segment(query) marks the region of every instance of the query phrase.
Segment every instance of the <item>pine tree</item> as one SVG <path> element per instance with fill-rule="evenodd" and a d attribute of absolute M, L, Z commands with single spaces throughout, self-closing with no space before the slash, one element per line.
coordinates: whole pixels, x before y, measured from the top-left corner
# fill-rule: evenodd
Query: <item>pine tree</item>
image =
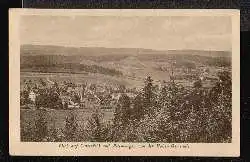
<path fill-rule="evenodd" d="M 210 109 L 208 112 L 209 117 L 207 123 L 208 123 L 206 129 L 208 135 L 208 140 L 209 142 L 226 140 L 230 140 L 232 128 L 231 126 L 232 120 L 232 95 L 231 74 L 228 72 L 224 71 L 219 73 L 218 74 L 219 79 L 216 84 L 210 91 L 208 99 L 206 104 L 209 105 Z"/>
<path fill-rule="evenodd" d="M 150 76 L 146 78 L 145 83 L 145 87 L 143 89 L 143 102 L 144 110 L 145 114 L 150 114 L 150 108 L 152 108 L 153 103 L 154 105 L 154 100 L 155 94 L 153 92 L 153 81 Z"/>
<path fill-rule="evenodd" d="M 138 120 L 140 120 L 143 115 L 144 115 L 143 108 L 143 98 L 141 94 L 138 94 L 135 98 L 133 102 L 134 102 L 133 112 L 132 116 L 133 114 L 132 118 Z"/>
<path fill-rule="evenodd" d="M 67 123 L 65 123 L 65 127 L 64 134 L 67 141 L 75 141 L 76 130 L 77 130 L 78 125 L 74 114 L 70 114 L 69 118 L 67 115 L 65 122 Z"/>
<path fill-rule="evenodd" d="M 125 125 L 127 123 L 131 116 L 131 111 L 130 106 L 131 104 L 130 99 L 126 94 L 122 94 L 119 99 L 118 102 L 118 104 L 115 111 L 115 123 L 117 124 L 121 124 Z"/>
<path fill-rule="evenodd" d="M 161 106 L 165 106 L 167 98 L 168 93 L 167 95 L 167 89 L 166 85 L 164 85 L 161 90 L 160 95 L 159 102 Z"/>

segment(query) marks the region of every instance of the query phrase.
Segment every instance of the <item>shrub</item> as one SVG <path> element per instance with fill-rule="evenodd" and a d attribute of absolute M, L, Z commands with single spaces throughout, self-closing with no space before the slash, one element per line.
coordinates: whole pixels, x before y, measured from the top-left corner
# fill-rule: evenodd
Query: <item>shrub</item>
<path fill-rule="evenodd" d="M 69 114 L 67 117 L 66 115 L 65 124 L 64 132 L 65 140 L 68 141 L 77 141 L 77 136 L 78 122 L 77 124 L 76 116 L 73 113 Z"/>

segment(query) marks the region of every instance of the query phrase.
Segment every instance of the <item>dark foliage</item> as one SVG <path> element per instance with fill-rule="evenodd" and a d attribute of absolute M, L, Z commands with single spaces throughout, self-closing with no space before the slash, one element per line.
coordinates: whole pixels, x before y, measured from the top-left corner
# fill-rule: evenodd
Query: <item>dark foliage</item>
<path fill-rule="evenodd" d="M 56 73 L 64 73 L 68 72 L 73 73 L 81 73 L 85 72 L 96 73 L 104 74 L 113 76 L 117 76 L 122 75 L 122 72 L 119 71 L 115 69 L 102 67 L 103 66 L 93 65 L 88 65 L 77 63 L 64 62 L 64 61 L 59 60 L 58 61 L 56 56 L 50 56 L 52 57 L 46 56 L 29 56 L 29 62 L 25 62 L 25 61 L 22 63 L 20 68 L 22 72 L 23 71 L 35 72 L 37 71 L 47 73 L 53 72 Z"/>
<path fill-rule="evenodd" d="M 66 142 L 67 141 L 76 141 L 76 133 L 78 125 L 76 119 L 75 115 L 73 114 L 68 115 L 70 116 L 66 116 L 65 125 L 64 134 Z"/>
<path fill-rule="evenodd" d="M 161 87 L 155 86 L 153 80 L 150 76 L 146 78 L 144 87 L 141 90 L 135 97 L 129 97 L 124 90 L 115 105 L 108 105 L 115 109 L 114 118 L 108 123 L 103 123 L 103 117 L 100 112 L 98 106 L 84 127 L 79 127 L 77 121 L 82 119 L 76 119 L 75 115 L 66 118 L 63 136 L 59 138 L 54 134 L 57 134 L 55 129 L 53 129 L 51 135 L 49 135 L 46 120 L 41 113 L 33 128 L 28 124 L 21 132 L 22 139 L 31 141 L 52 140 L 46 136 L 51 136 L 58 141 L 76 141 L 109 142 L 167 142 L 171 143 L 175 142 L 216 143 L 231 142 L 232 133 L 232 95 L 231 76 L 230 72 L 225 71 L 218 73 L 218 82 L 211 88 L 207 88 L 203 87 L 201 79 L 194 82 L 194 86 L 189 88 L 184 87 L 174 82 L 168 83 Z M 58 97 L 49 91 L 48 96 L 38 98 L 37 104 L 48 104 L 48 100 L 55 104 Z M 111 98 L 103 96 L 102 100 L 108 100 Z M 49 106 L 53 107 L 53 105 L 44 105 Z M 110 104 L 112 102 L 104 102 Z M 27 131 L 28 128 L 32 130 Z"/>
<path fill-rule="evenodd" d="M 59 97 L 59 96 L 55 91 L 49 90 L 48 91 L 44 90 L 39 90 L 41 91 L 37 97 L 36 96 L 36 100 L 35 104 L 38 109 L 41 108 L 46 108 L 50 107 L 48 108 L 58 109 L 62 109 L 63 107 L 61 100 Z"/>

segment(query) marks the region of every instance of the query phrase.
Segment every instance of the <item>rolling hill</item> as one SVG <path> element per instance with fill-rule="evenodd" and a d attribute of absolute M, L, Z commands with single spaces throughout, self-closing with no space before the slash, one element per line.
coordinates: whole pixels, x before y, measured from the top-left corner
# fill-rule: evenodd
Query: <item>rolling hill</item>
<path fill-rule="evenodd" d="M 162 51 L 149 49 L 133 48 L 115 48 L 93 47 L 64 47 L 60 46 L 42 45 L 22 45 L 21 48 L 21 55 L 59 55 L 70 56 L 74 55 L 87 56 L 105 56 L 114 55 L 119 58 L 124 58 L 121 56 L 140 55 L 152 55 L 152 54 L 156 56 L 159 55 L 194 55 L 204 56 L 217 57 L 231 57 L 231 52 L 227 51 L 210 51 L 188 50 L 172 50 Z M 108 57 L 104 57 L 102 58 L 106 58 Z"/>
<path fill-rule="evenodd" d="M 73 47 L 47 46 L 35 45 L 23 45 L 20 50 L 21 54 L 21 72 L 32 72 L 55 73 L 73 73 L 83 75 L 94 75 L 97 77 L 110 76 L 114 80 L 119 79 L 131 84 L 135 84 L 134 82 L 142 83 L 145 76 L 150 75 L 157 80 L 168 80 L 169 76 L 169 73 L 161 70 L 161 67 L 168 67 L 174 60 L 179 65 L 184 66 L 189 64 L 187 63 L 192 63 L 196 65 L 204 65 L 208 67 L 216 67 L 224 66 L 229 67 L 231 64 L 231 52 L 221 51 L 205 51 L 185 50 L 177 51 L 179 50 L 161 51 L 146 49 L 135 49 L 131 48 L 125 49 L 95 47 L 97 48 L 87 47 L 81 47 L 77 48 Z"/>

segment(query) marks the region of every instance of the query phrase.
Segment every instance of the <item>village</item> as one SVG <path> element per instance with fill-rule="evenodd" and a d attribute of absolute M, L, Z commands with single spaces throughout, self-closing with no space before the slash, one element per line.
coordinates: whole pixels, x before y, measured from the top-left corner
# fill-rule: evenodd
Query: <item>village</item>
<path fill-rule="evenodd" d="M 43 79 L 40 78 L 39 80 L 24 80 L 24 85 L 22 88 L 20 96 L 20 101 L 21 109 L 65 109 L 63 110 L 72 109 L 89 109 L 97 107 L 103 109 L 113 109 L 118 103 L 119 98 L 122 94 L 126 94 L 130 99 L 134 99 L 138 95 L 142 89 L 138 88 L 128 88 L 123 85 L 117 85 L 105 83 L 101 84 L 87 83 L 73 83 L 69 81 L 58 82 L 50 80 L 49 78 Z M 204 83 L 208 82 L 209 84 L 211 81 L 208 76 L 207 70 L 204 72 L 194 78 L 191 77 L 190 83 L 192 83 L 192 79 L 195 80 L 199 79 Z M 155 85 L 159 90 L 166 85 L 170 83 L 168 82 L 159 80 L 155 80 Z M 174 78 L 174 79 L 178 81 L 178 74 Z M 173 76 L 170 76 L 170 79 L 174 80 L 173 79 Z M 188 78 L 187 78 L 181 80 L 185 80 L 188 81 Z"/>
<path fill-rule="evenodd" d="M 77 84 L 70 82 L 66 82 L 58 83 L 47 78 L 47 79 L 36 81 L 30 81 L 32 80 L 25 81 L 24 85 L 23 90 L 21 90 L 20 100 L 21 108 L 36 109 L 86 109 L 86 108 L 90 109 L 96 107 L 100 107 L 103 109 L 112 109 L 117 103 L 120 97 L 124 93 L 131 98 L 133 98 L 137 95 L 137 91 L 134 89 L 126 89 L 125 86 L 119 85 L 98 85 L 90 83 Z"/>

